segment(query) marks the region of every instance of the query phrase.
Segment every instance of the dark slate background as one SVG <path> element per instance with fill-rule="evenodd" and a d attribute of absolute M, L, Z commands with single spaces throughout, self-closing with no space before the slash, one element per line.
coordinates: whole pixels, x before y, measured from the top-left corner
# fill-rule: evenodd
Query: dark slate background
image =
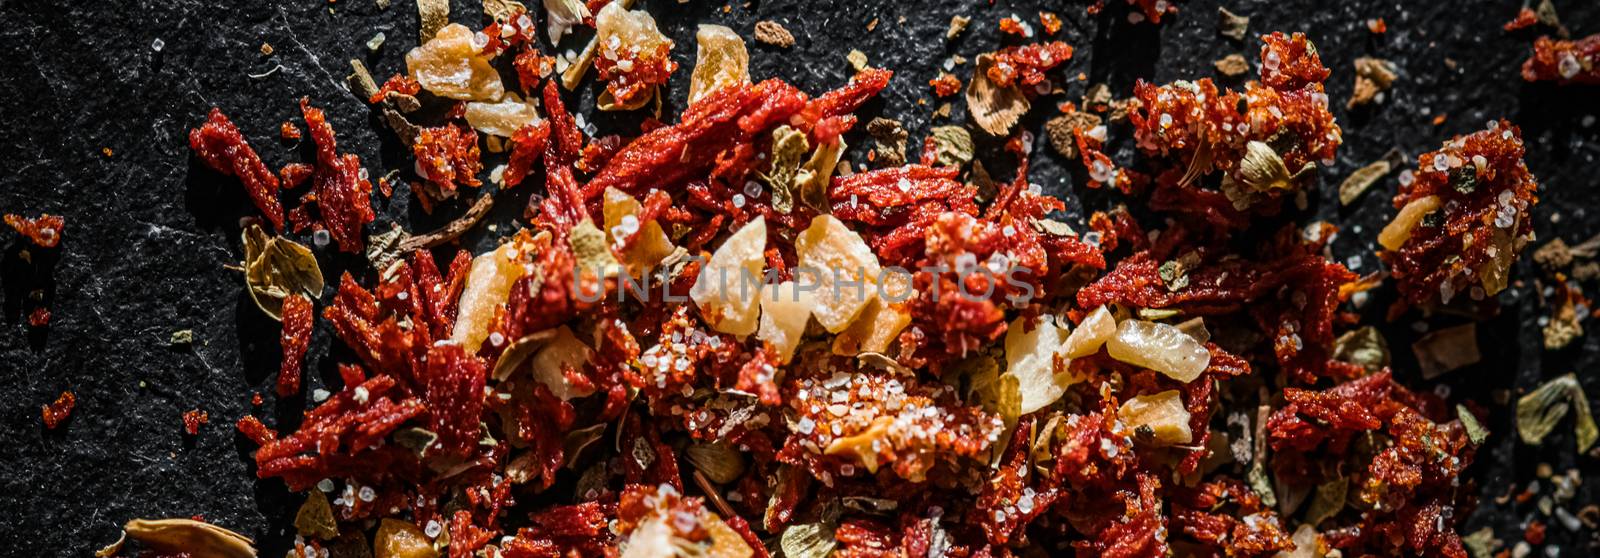
<path fill-rule="evenodd" d="M 257 413 L 278 426 L 294 423 L 306 400 L 277 401 L 269 392 L 279 358 L 276 324 L 254 309 L 237 274 L 222 267 L 240 259 L 239 219 L 254 212 L 234 179 L 223 179 L 192 161 L 184 136 L 213 105 L 227 111 L 272 168 L 305 158 L 304 145 L 277 139 L 279 123 L 300 117 L 295 102 L 304 95 L 328 112 L 344 151 L 358 153 L 374 176 L 412 167 L 391 136 L 343 86 L 349 58 L 362 58 L 379 78 L 403 70 L 403 53 L 416 44 L 417 16 L 410 0 L 382 8 L 374 0 L 128 1 L 0 0 L 0 159 L 0 212 L 63 214 L 68 224 L 60 251 L 35 253 L 36 268 L 20 261 L 17 236 L 2 231 L 4 302 L 0 339 L 0 515 L 0 555 L 83 555 L 115 539 L 119 525 L 130 518 L 197 515 L 258 538 L 266 556 L 282 554 L 297 501 L 278 481 L 256 481 L 247 443 L 230 425 L 251 410 L 250 393 L 264 392 L 267 402 Z M 1376 270 L 1372 239 L 1392 213 L 1393 174 L 1349 208 L 1338 208 L 1332 187 L 1351 171 L 1397 146 L 1413 157 L 1455 134 L 1481 129 L 1488 118 L 1507 117 L 1525 128 L 1529 165 L 1543 184 L 1536 220 L 1540 242 L 1558 236 L 1573 244 L 1600 232 L 1594 194 L 1600 91 L 1523 84 L 1516 75 L 1533 35 L 1500 31 L 1521 5 L 1519 0 L 1452 2 L 1276 0 L 1227 0 L 1228 8 L 1252 18 L 1250 32 L 1308 32 L 1334 73 L 1327 86 L 1346 139 L 1335 166 L 1319 170 L 1323 191 L 1308 212 L 1346 227 L 1333 247 L 1338 259 L 1361 255 L 1360 273 Z M 1239 51 L 1254 63 L 1257 43 L 1238 44 L 1215 34 L 1217 2 L 1194 0 L 1160 27 L 1127 24 L 1125 6 L 1114 0 L 1101 16 L 1086 17 L 1083 2 L 917 2 L 773 1 L 736 4 L 647 0 L 644 4 L 679 45 L 672 54 L 681 62 L 667 112 L 682 110 L 696 22 L 715 22 L 749 35 L 756 20 L 776 19 L 797 35 L 792 51 L 751 44 L 753 76 L 786 78 L 813 94 L 843 84 L 850 72 L 843 56 L 854 47 L 897 74 L 886 94 L 863 109 L 863 122 L 879 114 L 904 120 L 917 146 L 936 107 L 925 84 L 952 53 L 971 56 L 997 47 L 996 19 L 1012 12 L 1036 24 L 1037 4 L 1050 4 L 1067 22 L 1061 37 L 1080 49 L 1064 73 L 1068 99 L 1078 99 L 1088 82 L 1109 82 L 1121 98 L 1139 77 L 1159 81 L 1215 75 L 1211 61 Z M 1503 294 L 1504 313 L 1479 327 L 1485 362 L 1442 378 L 1454 395 L 1489 402 L 1492 390 L 1525 391 L 1545 378 L 1577 370 L 1591 394 L 1600 394 L 1595 366 L 1600 344 L 1592 335 L 1555 354 L 1541 350 L 1535 319 L 1541 313 L 1526 256 L 1519 277 L 1531 280 Z M 1495 506 L 1491 499 L 1531 480 L 1536 462 L 1595 470 L 1594 459 L 1574 455 L 1567 425 L 1541 447 L 1529 448 L 1513 439 L 1510 407 L 1492 405 L 1492 438 L 1473 469 L 1486 497 L 1462 533 L 1492 524 L 1511 542 L 1534 505 Z M 1100 193 L 1084 194 L 1081 165 L 1066 163 L 1040 140 L 1031 179 L 1071 199 L 1074 217 L 1115 201 Z M 1387 103 L 1353 114 L 1343 108 L 1352 88 L 1352 61 L 1363 54 L 1395 60 L 1401 76 Z M 393 199 L 377 199 L 381 225 L 394 220 L 416 232 L 431 230 L 464 209 L 453 205 L 423 216 L 402 187 Z M 318 327 L 308 361 L 308 388 L 335 387 L 335 362 L 352 359 Z M 1426 325 L 1413 315 L 1387 328 L 1401 378 L 1424 389 L 1406 347 Z M 1579 36 L 1600 31 L 1600 7 L 1588 0 L 1556 0 L 1565 23 Z M 80 397 L 75 415 L 58 431 L 43 429 L 38 409 L 67 388 Z M 31 331 L 20 314 L 28 291 L 45 288 L 55 315 L 48 329 Z M 1571 556 L 1592 553 L 1593 533 L 1573 534 L 1552 523 L 1549 538 Z M 330 286 L 344 268 L 362 273 L 364 261 L 326 252 L 319 255 Z M 208 411 L 212 421 L 193 439 L 182 434 L 179 414 L 195 407 Z M 517 216 L 528 195 L 525 190 L 501 198 L 492 220 L 504 224 Z M 452 19 L 477 28 L 481 12 L 474 1 L 455 0 Z M 973 16 L 972 28 L 948 45 L 942 35 L 954 13 Z M 635 132 L 638 116 L 595 118 L 605 131 Z M 193 346 L 169 347 L 172 332 L 193 329 Z M 1389 34 L 1374 37 L 1364 23 L 1375 16 L 1387 20 Z M 1025 123 L 1036 131 L 1051 111 L 1046 100 Z M 481 228 L 467 235 L 467 245 L 481 248 L 494 240 Z M 1596 501 L 1596 482 L 1590 481 L 1572 508 Z M 1374 315 L 1394 297 L 1385 289 L 1367 307 Z M 374 54 L 364 44 L 379 31 L 388 41 Z M 1118 161 L 1132 158 L 1123 140 Z"/>

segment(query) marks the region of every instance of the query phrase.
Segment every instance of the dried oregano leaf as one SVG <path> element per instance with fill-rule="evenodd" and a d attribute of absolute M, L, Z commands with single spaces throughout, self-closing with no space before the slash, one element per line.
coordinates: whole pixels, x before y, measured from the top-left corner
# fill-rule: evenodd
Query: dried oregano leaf
<path fill-rule="evenodd" d="M 1467 433 L 1470 441 L 1475 445 L 1482 445 L 1490 433 L 1488 429 L 1481 424 L 1473 413 L 1463 405 L 1458 404 L 1456 407 L 1458 417 Z"/>
<path fill-rule="evenodd" d="M 586 449 L 603 437 L 608 425 L 603 422 L 588 427 L 575 430 L 568 433 L 563 442 L 563 451 L 564 455 L 563 466 L 570 467 L 581 457 Z"/>
<path fill-rule="evenodd" d="M 556 337 L 558 331 L 555 327 L 533 333 L 515 340 L 501 353 L 491 374 L 496 381 L 504 381 L 513 374 L 518 367 Z"/>
<path fill-rule="evenodd" d="M 1476 324 L 1470 323 L 1438 330 L 1426 335 L 1413 344 L 1412 348 L 1424 379 L 1432 379 L 1451 371 L 1478 363 L 1482 358 L 1476 338 Z"/>
<path fill-rule="evenodd" d="M 309 491 L 307 498 L 296 514 L 294 524 L 298 533 L 305 537 L 312 537 L 323 540 L 330 540 L 338 536 L 338 527 L 326 495 L 320 490 L 313 489 Z"/>
<path fill-rule="evenodd" d="M 827 195 L 827 189 L 833 173 L 838 164 L 847 145 L 841 136 L 831 143 L 818 145 L 809 159 L 796 174 L 795 179 L 796 188 L 799 192 L 801 201 L 819 212 L 826 213 L 830 210 Z"/>
<path fill-rule="evenodd" d="M 261 310 L 276 320 L 281 320 L 281 309 L 283 300 L 292 294 L 304 294 L 313 299 L 319 298 L 325 286 L 323 276 L 314 254 L 309 248 L 282 237 L 270 236 L 257 224 L 252 224 L 242 232 L 245 257 L 243 264 L 246 283 L 252 298 Z"/>
<path fill-rule="evenodd" d="M 772 191 L 772 206 L 778 212 L 786 214 L 792 212 L 798 173 L 803 160 L 810 149 L 806 134 L 786 125 L 774 129 L 769 171 L 764 177 Z"/>
<path fill-rule="evenodd" d="M 785 529 L 780 539 L 781 554 L 786 558 L 825 558 L 831 554 L 836 545 L 833 526 L 827 524 L 820 523 L 794 524 Z"/>
<path fill-rule="evenodd" d="M 1569 409 L 1575 409 L 1575 427 L 1577 448 L 1580 453 L 1587 451 L 1600 435 L 1592 416 L 1587 398 L 1573 373 L 1569 373 L 1544 384 L 1520 398 L 1517 403 L 1516 418 L 1519 435 L 1528 444 L 1539 445 L 1565 415 Z"/>
<path fill-rule="evenodd" d="M 1340 512 L 1345 507 L 1349 483 L 1347 478 L 1341 477 L 1335 480 L 1327 482 L 1317 486 L 1310 504 L 1306 513 L 1306 523 L 1314 526 Z"/>
<path fill-rule="evenodd" d="M 965 128 L 958 126 L 939 126 L 931 129 L 930 134 L 934 141 L 936 157 L 935 165 L 962 168 L 974 158 L 974 145 L 971 135 Z"/>
<path fill-rule="evenodd" d="M 1340 335 L 1335 342 L 1332 359 L 1360 365 L 1370 371 L 1376 371 L 1390 364 L 1390 353 L 1385 340 L 1381 334 L 1373 326 L 1365 326 Z"/>
<path fill-rule="evenodd" d="M 509 20 L 512 14 L 520 12 L 526 12 L 526 8 L 520 3 L 515 0 L 483 0 L 482 4 L 485 15 L 497 22 L 505 22 Z"/>
<path fill-rule="evenodd" d="M 124 527 L 126 534 L 153 549 L 165 553 L 185 553 L 194 558 L 255 558 L 256 554 L 252 539 L 215 525 L 190 519 L 175 519 L 139 519 L 130 520 Z"/>

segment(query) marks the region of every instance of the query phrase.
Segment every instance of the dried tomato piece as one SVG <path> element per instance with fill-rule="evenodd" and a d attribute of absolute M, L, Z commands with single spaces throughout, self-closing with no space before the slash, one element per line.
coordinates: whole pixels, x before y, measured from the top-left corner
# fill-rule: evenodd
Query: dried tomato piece
<path fill-rule="evenodd" d="M 963 85 L 960 79 L 954 75 L 949 73 L 941 73 L 939 76 L 929 81 L 929 85 L 933 88 L 934 95 L 941 98 L 952 96 L 960 92 Z"/>
<path fill-rule="evenodd" d="M 1600 84 L 1600 33 L 1574 41 L 1552 39 L 1546 35 L 1536 39 L 1532 54 L 1522 67 L 1523 79 L 1530 82 L 1547 81 L 1562 84 Z"/>
<path fill-rule="evenodd" d="M 193 436 L 198 435 L 200 426 L 209 422 L 209 417 L 207 412 L 199 409 L 192 409 L 182 414 L 182 419 L 184 430 L 188 435 Z"/>
<path fill-rule="evenodd" d="M 420 129 L 412 146 L 419 175 L 436 187 L 442 197 L 450 197 L 459 186 L 477 186 L 481 184 L 475 175 L 482 170 L 477 132 L 466 126 L 446 124 L 442 126 Z"/>
<path fill-rule="evenodd" d="M 263 446 L 276 440 L 277 438 L 277 433 L 266 426 L 256 417 L 247 415 L 241 418 L 236 424 L 237 430 L 254 442 L 258 446 Z"/>
<path fill-rule="evenodd" d="M 504 184 L 508 188 L 513 188 L 521 184 L 531 171 L 533 165 L 543 157 L 549 141 L 550 129 L 549 120 L 541 120 L 534 124 L 524 126 L 516 131 L 511 140 L 511 154 L 503 175 Z"/>
<path fill-rule="evenodd" d="M 1162 500 L 1158 494 L 1161 484 L 1158 478 L 1150 474 L 1141 473 L 1137 475 L 1138 492 L 1124 490 L 1117 493 L 1116 498 L 1121 500 L 1126 510 L 1121 518 L 1091 534 L 1091 540 L 1073 543 L 1079 552 L 1098 556 L 1124 558 L 1154 558 L 1166 555 L 1169 551 L 1165 535 L 1167 519 L 1161 514 Z"/>
<path fill-rule="evenodd" d="M 532 91 L 544 77 L 553 74 L 556 64 L 556 57 L 547 56 L 530 45 L 524 47 L 513 59 L 513 66 L 516 71 L 520 87 L 525 92 Z"/>
<path fill-rule="evenodd" d="M 1302 33 L 1295 33 L 1286 37 L 1282 32 L 1275 32 L 1269 35 L 1262 36 L 1263 45 L 1260 52 L 1262 82 L 1269 87 L 1282 91 L 1302 89 L 1308 85 L 1321 83 L 1332 73 L 1322 63 L 1315 47 Z"/>
<path fill-rule="evenodd" d="M 281 203 L 277 198 L 279 182 L 246 141 L 239 130 L 219 109 L 214 107 L 202 127 L 189 131 L 189 146 L 207 166 L 224 175 L 237 176 L 252 200 L 272 224 L 276 231 L 282 232 L 284 215 Z"/>
<path fill-rule="evenodd" d="M 34 308 L 28 313 L 27 322 L 30 327 L 39 328 L 45 327 L 49 324 L 52 314 L 50 308 L 43 306 L 39 306 Z"/>
<path fill-rule="evenodd" d="M 307 127 L 316 146 L 316 162 L 313 174 L 313 193 L 323 225 L 340 250 L 349 253 L 360 253 L 364 245 L 362 230 L 363 225 L 376 219 L 370 197 L 372 187 L 360 165 L 359 157 L 353 154 L 337 155 L 334 131 L 321 110 L 310 106 L 308 98 L 302 98 L 300 104 Z"/>
<path fill-rule="evenodd" d="M 1502 26 L 1504 31 L 1511 32 L 1531 27 L 1539 22 L 1536 12 L 1531 7 L 1523 6 L 1516 17 Z"/>
<path fill-rule="evenodd" d="M 282 310 L 282 330 L 280 338 L 283 353 L 283 357 L 279 375 L 276 384 L 276 392 L 281 397 L 286 397 L 299 392 L 301 380 L 303 359 L 309 346 L 311 330 L 313 323 L 313 306 L 309 298 L 303 295 L 297 294 L 288 297 L 284 300 Z"/>
<path fill-rule="evenodd" d="M 47 429 L 53 430 L 69 418 L 76 404 L 76 395 L 71 391 L 63 391 L 55 401 L 49 404 L 41 406 L 42 421 Z"/>
<path fill-rule="evenodd" d="M 387 79 L 367 101 L 372 104 L 376 104 L 385 100 L 390 92 L 411 96 L 417 96 L 421 90 L 420 83 L 407 74 L 396 74 Z"/>
<path fill-rule="evenodd" d="M 987 77 L 997 86 L 1003 88 L 1018 86 L 1028 91 L 1046 80 L 1045 72 L 1069 61 L 1075 50 L 1069 45 L 1059 40 L 1046 43 L 1038 43 L 1005 48 L 995 53 L 994 63 L 988 70 Z"/>
<path fill-rule="evenodd" d="M 476 551 L 487 545 L 493 538 L 494 533 L 473 524 L 471 511 L 466 510 L 458 510 L 451 518 L 449 524 L 450 545 L 449 558 L 469 558 L 475 555 Z"/>
<path fill-rule="evenodd" d="M 481 438 L 479 425 L 488 368 L 481 358 L 466 353 L 458 344 L 447 344 L 434 347 L 427 354 L 427 370 L 423 379 L 425 399 L 432 417 L 432 430 L 440 436 L 435 446 L 446 455 L 468 456 Z"/>

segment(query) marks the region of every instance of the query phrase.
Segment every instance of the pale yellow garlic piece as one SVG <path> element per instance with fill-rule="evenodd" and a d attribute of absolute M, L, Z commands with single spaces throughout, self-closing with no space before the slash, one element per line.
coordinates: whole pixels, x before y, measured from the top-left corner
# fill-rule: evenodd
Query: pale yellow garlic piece
<path fill-rule="evenodd" d="M 452 331 L 451 341 L 460 344 L 467 353 L 476 353 L 484 340 L 489 334 L 488 330 L 497 308 L 505 303 L 514 282 L 522 277 L 527 270 L 528 255 L 534 248 L 530 243 L 513 240 L 502 245 L 495 250 L 478 256 L 472 261 L 458 305 L 458 315 Z"/>
<path fill-rule="evenodd" d="M 1109 355 L 1120 361 L 1156 371 L 1181 382 L 1189 382 L 1199 376 L 1209 365 L 1210 353 L 1203 345 L 1177 327 L 1161 323 L 1136 320 L 1125 320 L 1119 324 L 1116 333 L 1106 344 Z"/>
<path fill-rule="evenodd" d="M 1020 414 L 1032 413 L 1053 403 L 1063 395 L 1068 387 L 1079 380 L 1063 370 L 1057 374 L 1056 362 L 1059 355 L 1065 366 L 1067 360 L 1062 354 L 1064 341 L 1068 334 L 1067 330 L 1056 326 L 1050 316 L 1038 320 L 1034 329 L 1028 330 L 1025 319 L 1020 317 L 1009 323 L 1004 342 L 1007 365 L 1006 374 L 1017 377 L 1021 397 Z"/>
<path fill-rule="evenodd" d="M 778 353 L 780 362 L 785 363 L 789 362 L 809 323 L 815 302 L 814 296 L 811 292 L 799 290 L 794 281 L 786 281 L 776 285 L 769 285 L 761 291 L 761 312 L 757 337 L 771 344 Z"/>
<path fill-rule="evenodd" d="M 1159 393 L 1134 397 L 1124 402 L 1118 412 L 1118 419 L 1131 428 L 1137 430 L 1148 429 L 1151 438 L 1136 437 L 1135 439 L 1157 446 L 1168 446 L 1192 443 L 1193 435 L 1189 423 L 1191 416 L 1184 406 L 1180 392 L 1176 390 L 1170 390 Z"/>
<path fill-rule="evenodd" d="M 536 111 L 536 104 L 524 100 L 515 93 L 507 93 L 503 99 L 491 102 L 485 101 L 470 102 L 466 104 L 464 116 L 470 126 L 479 131 L 493 136 L 510 137 L 520 128 L 537 123 L 541 119 Z"/>
<path fill-rule="evenodd" d="M 496 101 L 504 97 L 505 91 L 499 74 L 481 52 L 481 45 L 474 45 L 475 32 L 461 24 L 451 24 L 440 29 L 433 39 L 407 53 L 406 60 L 408 74 L 426 90 L 438 96 L 458 100 Z"/>
<path fill-rule="evenodd" d="M 857 233 L 851 230 L 837 218 L 825 214 L 815 217 L 810 226 L 797 237 L 794 243 L 797 255 L 796 280 L 809 282 L 817 287 L 814 292 L 818 301 L 813 313 L 828 332 L 837 333 L 846 329 L 876 295 L 876 282 L 882 272 L 876 256 Z"/>
<path fill-rule="evenodd" d="M 1068 337 L 1065 343 L 1065 354 L 1070 358 L 1078 358 L 1094 354 L 1108 341 L 1116 334 L 1117 327 L 1116 320 L 1107 307 L 1101 306 L 1089 314 Z"/>
<path fill-rule="evenodd" d="M 1412 231 L 1428 214 L 1439 209 L 1441 202 L 1440 198 L 1431 195 L 1413 200 L 1405 205 L 1398 213 L 1394 219 L 1382 229 L 1378 237 L 1379 244 L 1388 250 L 1397 250 L 1403 246 L 1410 237 Z"/>
<path fill-rule="evenodd" d="M 736 335 L 749 335 L 758 329 L 759 303 L 766 239 L 766 225 L 763 217 L 757 217 L 725 240 L 705 265 L 690 292 L 690 296 L 700 310 L 703 319 L 716 331 Z"/>
<path fill-rule="evenodd" d="M 617 189 L 608 187 L 605 192 L 603 210 L 607 239 L 615 246 L 618 242 L 618 234 L 636 234 L 636 238 L 621 254 L 623 262 L 633 275 L 637 276 L 648 268 L 658 263 L 673 251 L 674 246 L 658 221 L 639 222 L 638 215 L 642 210 L 642 204 L 633 197 Z"/>
<path fill-rule="evenodd" d="M 699 25 L 697 32 L 697 61 L 691 76 L 689 103 L 694 103 L 709 93 L 725 87 L 749 82 L 749 56 L 743 39 L 730 28 L 718 25 Z"/>

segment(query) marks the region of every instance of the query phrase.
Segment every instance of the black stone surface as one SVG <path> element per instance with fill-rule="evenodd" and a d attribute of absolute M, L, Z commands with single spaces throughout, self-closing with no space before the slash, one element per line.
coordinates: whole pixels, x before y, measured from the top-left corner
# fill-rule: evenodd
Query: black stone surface
<path fill-rule="evenodd" d="M 247 443 L 231 424 L 251 411 L 280 426 L 294 423 L 306 399 L 277 400 L 269 391 L 279 360 L 278 325 L 253 308 L 238 274 L 223 267 L 240 259 L 239 220 L 255 213 L 234 179 L 221 178 L 192 160 L 184 137 L 212 105 L 224 109 L 272 167 L 303 159 L 303 145 L 277 139 L 278 124 L 299 117 L 295 102 L 304 95 L 328 112 L 343 150 L 359 154 L 374 176 L 411 166 L 390 135 L 342 85 L 351 58 L 363 59 L 379 79 L 403 69 L 403 52 L 416 45 L 417 13 L 409 0 L 382 7 L 372 0 L 128 1 L 0 0 L 0 159 L 0 212 L 65 214 L 68 224 L 60 251 L 33 252 L 38 269 L 22 261 L 16 235 L 4 231 L 4 317 L 0 325 L 0 490 L 0 555 L 82 556 L 115 539 L 119 525 L 130 518 L 199 515 L 257 538 L 268 557 L 283 554 L 298 499 L 276 481 L 256 481 Z M 1360 257 L 1359 272 L 1375 271 L 1374 237 L 1391 214 L 1392 175 L 1351 207 L 1339 208 L 1332 187 L 1351 171 L 1396 146 L 1412 156 L 1503 116 L 1524 127 L 1529 165 L 1544 185 L 1536 219 L 1539 238 L 1578 242 L 1600 232 L 1595 196 L 1600 91 L 1524 84 L 1516 76 L 1534 35 L 1500 31 L 1521 0 L 1438 2 L 1394 1 L 1228 0 L 1226 6 L 1252 18 L 1250 32 L 1308 32 L 1334 73 L 1327 88 L 1346 138 L 1335 166 L 1318 170 L 1324 188 L 1307 213 L 1345 227 L 1332 251 L 1340 259 Z M 1194 0 L 1160 26 L 1128 24 L 1126 5 L 1114 0 L 1100 16 L 1086 16 L 1083 2 L 890 2 L 774 1 L 731 4 L 648 0 L 643 3 L 678 44 L 672 55 L 682 63 L 666 111 L 674 115 L 683 105 L 696 23 L 721 23 L 749 36 L 756 20 L 782 22 L 799 40 L 791 51 L 751 43 L 753 75 L 786 78 L 813 94 L 840 85 L 850 72 L 843 56 L 854 47 L 897 74 L 888 91 L 859 114 L 900 118 L 919 141 L 937 105 L 925 85 L 951 54 L 973 55 L 996 48 L 996 19 L 1012 12 L 1031 22 L 1043 3 L 1067 20 L 1061 37 L 1080 49 L 1065 71 L 1067 99 L 1077 99 L 1088 83 L 1109 82 L 1121 98 L 1139 77 L 1159 81 L 1215 75 L 1211 61 L 1239 51 L 1254 62 L 1257 43 L 1238 44 L 1215 34 L 1217 1 Z M 1488 403 L 1492 389 L 1526 390 L 1545 378 L 1576 370 L 1591 394 L 1600 394 L 1600 338 L 1587 336 L 1559 353 L 1540 349 L 1538 298 L 1525 257 L 1518 285 L 1503 295 L 1504 313 L 1479 327 L 1485 362 L 1430 383 L 1418 380 L 1407 346 L 1416 336 L 1414 314 L 1388 329 L 1401 378 L 1424 389 L 1441 388 Z M 1526 485 L 1537 462 L 1595 472 L 1595 459 L 1575 455 L 1565 427 L 1539 448 L 1515 441 L 1509 407 L 1491 405 L 1492 437 L 1473 470 L 1486 498 L 1462 531 L 1491 526 L 1512 542 L 1535 505 L 1495 505 L 1492 497 Z M 1085 194 L 1081 165 L 1063 160 L 1039 141 L 1032 180 L 1069 197 L 1074 217 L 1113 202 L 1102 193 Z M 1364 54 L 1395 60 L 1402 76 L 1385 103 L 1353 114 L 1343 108 L 1353 82 L 1352 60 Z M 380 225 L 396 221 L 414 231 L 431 230 L 465 208 L 450 205 L 430 216 L 420 213 L 402 186 L 393 199 L 376 198 Z M 307 391 L 336 383 L 335 362 L 352 360 L 319 326 L 309 355 Z M 1600 6 L 1588 0 L 1556 0 L 1564 21 L 1578 35 L 1600 32 Z M 78 409 L 61 429 L 44 430 L 38 409 L 68 388 L 78 394 Z M 21 313 L 29 292 L 42 287 L 55 316 L 47 330 L 29 330 Z M 1549 538 L 1566 556 L 1593 555 L 1594 533 L 1572 533 L 1552 524 Z M 364 261 L 324 251 L 319 255 L 330 282 L 345 268 L 362 274 Z M 213 420 L 195 438 L 182 435 L 180 413 L 203 408 Z M 525 204 L 525 192 L 500 201 L 493 219 L 504 227 Z M 474 1 L 456 0 L 451 19 L 477 27 L 482 12 Z M 973 27 L 949 44 L 942 35 L 952 14 L 972 15 Z M 638 117 L 593 117 L 603 130 L 635 131 Z M 1037 132 L 1052 103 L 1041 101 L 1026 123 Z M 173 331 L 193 329 L 193 346 L 168 346 Z M 494 234 L 479 228 L 465 238 L 472 247 L 490 244 Z M 1596 501 L 1596 481 L 1585 484 L 1573 508 Z M 1380 16 L 1389 33 L 1374 37 L 1364 22 Z M 1393 297 L 1384 289 L 1367 308 L 1374 315 Z M 364 45 L 378 31 L 388 39 L 375 53 Z M 268 401 L 255 412 L 248 400 L 256 390 Z M 1119 162 L 1132 158 L 1128 142 L 1120 140 Z"/>

